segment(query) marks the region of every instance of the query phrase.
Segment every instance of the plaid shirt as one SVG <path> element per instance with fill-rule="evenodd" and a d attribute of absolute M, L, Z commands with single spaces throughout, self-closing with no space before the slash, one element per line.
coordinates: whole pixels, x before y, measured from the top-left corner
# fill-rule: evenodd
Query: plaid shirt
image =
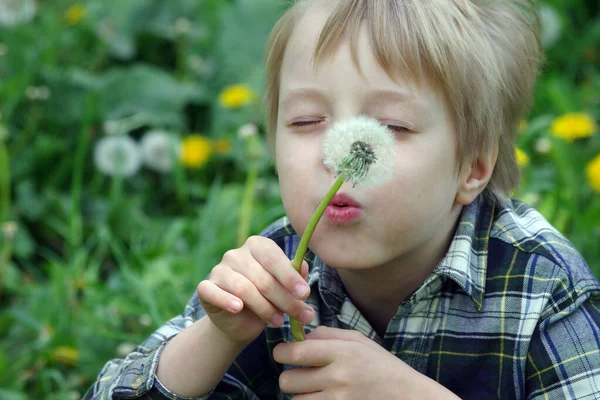
<path fill-rule="evenodd" d="M 464 399 L 600 399 L 600 285 L 576 250 L 534 209 L 512 199 L 501 205 L 481 195 L 474 203 L 464 208 L 456 233 L 447 253 L 430 276 L 399 308 L 383 337 L 379 336 L 345 294 L 343 285 L 336 271 L 309 253 L 311 296 L 306 300 L 316 311 L 315 321 L 306 327 L 308 331 L 319 325 L 360 331 L 418 371 L 437 381 Z M 108 361 L 84 399 L 132 398 L 183 399 L 164 388 L 154 375 L 160 354 L 168 339 L 205 315 L 195 294 L 182 314 L 163 325 L 125 359 Z M 213 392 L 201 398 L 222 399 L 285 399 L 291 397 L 279 391 L 278 378 L 283 370 L 294 367 L 275 363 L 271 352 L 278 343 L 292 340 L 288 319 L 281 328 L 268 328 L 241 353 Z M 300 239 L 284 217 L 266 229 L 262 234 L 272 239 L 292 258 Z"/>

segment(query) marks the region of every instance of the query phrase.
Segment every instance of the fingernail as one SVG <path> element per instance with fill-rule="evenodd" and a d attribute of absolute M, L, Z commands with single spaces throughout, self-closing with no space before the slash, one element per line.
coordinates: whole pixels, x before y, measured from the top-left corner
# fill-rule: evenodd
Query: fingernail
<path fill-rule="evenodd" d="M 309 289 L 308 285 L 304 283 L 305 284 L 297 284 L 294 289 L 294 294 L 297 298 L 301 298 L 307 293 Z"/>
<path fill-rule="evenodd" d="M 231 300 L 229 304 L 229 309 L 234 312 L 238 312 L 242 307 L 242 305 L 239 301 L 235 300 Z"/>
<path fill-rule="evenodd" d="M 312 322 L 313 318 L 313 312 L 309 309 L 307 309 L 300 314 L 299 319 L 301 321 L 304 323 L 308 324 L 308 323 Z"/>
<path fill-rule="evenodd" d="M 276 327 L 282 325 L 285 319 L 284 315 L 280 313 L 276 313 L 272 318 L 271 320 L 271 324 Z"/>

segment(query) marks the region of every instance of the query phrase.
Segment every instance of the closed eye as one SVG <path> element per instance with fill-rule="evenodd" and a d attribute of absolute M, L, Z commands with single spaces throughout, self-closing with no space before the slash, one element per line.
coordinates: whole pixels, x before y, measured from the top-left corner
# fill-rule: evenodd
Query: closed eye
<path fill-rule="evenodd" d="M 297 127 L 297 128 L 314 125 L 318 124 L 324 121 L 324 118 L 314 118 L 312 119 L 300 119 L 292 121 L 289 125 L 293 127 Z"/>
<path fill-rule="evenodd" d="M 387 124 L 389 125 L 385 125 L 392 131 L 398 133 L 409 133 L 413 131 L 409 128 L 404 126 L 398 125 L 393 125 Z"/>

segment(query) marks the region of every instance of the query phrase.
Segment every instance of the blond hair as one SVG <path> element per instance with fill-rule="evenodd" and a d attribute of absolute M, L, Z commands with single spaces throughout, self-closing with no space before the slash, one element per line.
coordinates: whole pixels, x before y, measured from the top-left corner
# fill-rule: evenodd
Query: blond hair
<path fill-rule="evenodd" d="M 498 148 L 498 157 L 488 190 L 497 195 L 505 195 L 518 186 L 520 175 L 516 161 L 514 142 L 520 121 L 526 116 L 532 101 L 534 86 L 543 57 L 543 52 L 539 38 L 539 20 L 532 0 L 328 0 L 326 4 L 332 4 L 332 11 L 321 32 L 314 51 L 315 64 L 324 59 L 338 40 L 348 34 L 355 64 L 358 68 L 356 45 L 360 25 L 364 21 L 368 26 L 372 48 L 377 61 L 390 77 L 400 76 L 419 85 L 425 83 L 442 95 L 449 109 L 458 137 L 457 153 L 461 161 L 460 169 Z M 266 46 L 266 93 L 267 129 L 270 145 L 274 146 L 279 104 L 279 80 L 284 53 L 295 26 L 308 5 L 319 0 L 298 0 L 275 25 Z"/>

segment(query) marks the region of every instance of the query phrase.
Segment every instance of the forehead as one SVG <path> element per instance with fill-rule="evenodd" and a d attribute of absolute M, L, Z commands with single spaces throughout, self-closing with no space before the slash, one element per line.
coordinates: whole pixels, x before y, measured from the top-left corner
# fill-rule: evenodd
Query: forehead
<path fill-rule="evenodd" d="M 332 2 L 326 3 L 317 2 L 308 6 L 298 18 L 285 50 L 280 77 L 280 105 L 287 103 L 288 97 L 293 97 L 305 87 L 315 88 L 321 91 L 331 88 L 354 86 L 369 92 L 386 92 L 401 91 L 407 98 L 411 94 L 424 95 L 434 101 L 439 100 L 437 91 L 430 87 L 405 78 L 399 73 L 392 76 L 380 65 L 371 45 L 369 30 L 365 21 L 360 25 L 355 44 L 349 40 L 351 32 L 346 31 L 341 40 L 325 49 L 324 57 L 315 60 L 315 48 L 333 8 Z M 357 59 L 352 57 L 353 45 Z M 388 98 L 398 99 L 399 96 Z M 371 97 L 375 93 L 368 93 Z"/>

